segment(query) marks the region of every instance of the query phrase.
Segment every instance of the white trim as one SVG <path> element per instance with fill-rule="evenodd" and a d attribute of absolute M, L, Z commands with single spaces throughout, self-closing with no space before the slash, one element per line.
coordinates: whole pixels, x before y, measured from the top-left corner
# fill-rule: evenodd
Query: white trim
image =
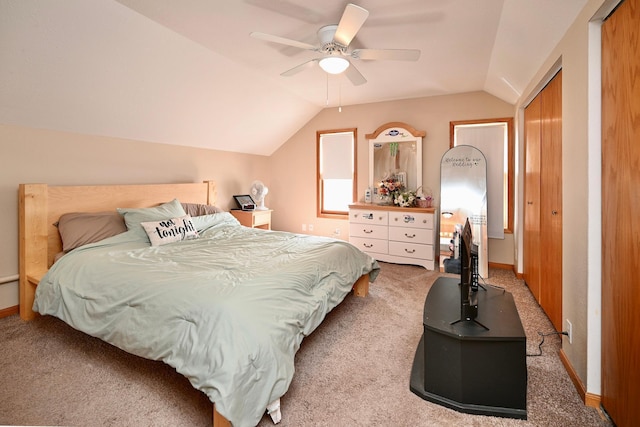
<path fill-rule="evenodd" d="M 0 285 L 17 281 L 19 280 L 19 276 L 20 275 L 16 274 L 11 276 L 0 277 Z"/>
<path fill-rule="evenodd" d="M 602 187 L 601 173 L 602 161 L 601 155 L 602 145 L 601 123 L 602 107 L 601 55 L 602 57 L 601 30 L 604 19 L 608 17 L 622 0 L 606 0 L 589 23 L 588 30 L 588 131 L 587 140 L 588 158 L 588 200 L 587 213 L 588 217 L 587 262 L 588 267 L 587 276 L 587 365 L 586 392 L 595 395 L 601 395 L 601 372 L 602 368 L 601 351 L 602 326 L 601 322 L 602 286 Z"/>

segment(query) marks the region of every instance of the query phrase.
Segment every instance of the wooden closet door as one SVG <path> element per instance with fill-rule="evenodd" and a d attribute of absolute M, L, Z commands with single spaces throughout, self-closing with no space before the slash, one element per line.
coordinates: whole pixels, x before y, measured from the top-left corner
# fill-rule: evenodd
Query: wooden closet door
<path fill-rule="evenodd" d="M 551 321 L 557 331 L 562 331 L 562 97 L 562 73 L 560 70 L 554 77 L 525 109 L 525 136 L 524 227 L 523 256 L 524 278 L 532 293 Z"/>
<path fill-rule="evenodd" d="M 525 162 L 524 195 L 525 195 L 523 249 L 523 273 L 525 281 L 537 301 L 540 300 L 540 172 L 541 113 L 540 108 L 541 100 L 538 95 L 524 110 Z"/>
<path fill-rule="evenodd" d="M 618 427 L 637 426 L 640 419 L 640 318 L 640 64 L 640 0 L 626 0 L 602 25 L 602 342 L 602 405 Z"/>
<path fill-rule="evenodd" d="M 541 100 L 541 118 L 540 171 L 540 270 L 540 305 L 544 309 L 556 330 L 561 332 L 563 327 L 562 314 L 562 141 L 562 71 L 559 71 L 540 94 Z"/>

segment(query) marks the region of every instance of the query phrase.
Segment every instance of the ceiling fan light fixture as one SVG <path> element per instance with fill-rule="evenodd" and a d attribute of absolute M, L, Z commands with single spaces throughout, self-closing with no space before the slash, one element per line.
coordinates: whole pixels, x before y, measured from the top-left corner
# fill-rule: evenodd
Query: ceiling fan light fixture
<path fill-rule="evenodd" d="M 330 74 L 339 74 L 343 72 L 348 68 L 350 64 L 348 60 L 342 57 L 336 56 L 326 56 L 319 61 L 320 67 L 326 72 Z"/>

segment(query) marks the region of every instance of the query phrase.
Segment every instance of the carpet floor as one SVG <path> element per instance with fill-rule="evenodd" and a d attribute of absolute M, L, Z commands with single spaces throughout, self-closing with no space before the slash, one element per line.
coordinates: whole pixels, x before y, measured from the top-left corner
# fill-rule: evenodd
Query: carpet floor
<path fill-rule="evenodd" d="M 281 400 L 283 418 L 280 426 L 611 426 L 599 411 L 583 404 L 558 356 L 562 341 L 556 336 L 546 337 L 540 357 L 527 357 L 528 384 L 527 391 L 528 420 L 521 420 L 460 413 L 420 398 L 409 390 L 409 380 L 414 354 L 422 333 L 422 312 L 425 298 L 431 285 L 442 273 L 428 271 L 420 267 L 381 263 L 381 274 L 371 286 L 368 298 L 348 296 L 304 342 L 296 357 L 296 372 L 289 391 Z M 126 426 L 211 426 L 211 404 L 204 394 L 192 388 L 188 381 L 165 364 L 136 357 L 73 329 L 56 318 L 46 316 L 24 323 L 17 315 L 0 319 L 0 425 Z M 522 280 L 518 280 L 511 271 L 491 269 L 487 282 L 504 288 L 513 294 L 527 338 L 527 353 L 537 355 L 541 338 L 539 334 L 554 331 L 552 326 Z M 265 415 L 258 426 L 273 426 L 269 416 Z"/>

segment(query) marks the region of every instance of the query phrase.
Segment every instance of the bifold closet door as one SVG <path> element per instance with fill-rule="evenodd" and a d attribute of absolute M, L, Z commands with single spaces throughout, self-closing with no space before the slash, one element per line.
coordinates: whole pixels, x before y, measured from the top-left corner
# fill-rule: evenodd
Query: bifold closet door
<path fill-rule="evenodd" d="M 640 0 L 625 0 L 602 25 L 602 330 L 602 405 L 618 427 L 637 426 L 640 421 L 640 314 L 640 65 Z"/>
<path fill-rule="evenodd" d="M 523 267 L 524 279 L 532 293 L 551 321 L 556 330 L 562 331 L 562 71 L 559 71 L 545 87 L 525 109 L 525 158 Z"/>
<path fill-rule="evenodd" d="M 538 95 L 525 109 L 524 115 L 525 127 L 525 175 L 524 184 L 525 204 L 524 208 L 523 267 L 524 279 L 536 300 L 540 301 L 540 176 L 540 149 L 541 127 L 541 113 L 540 108 L 541 100 Z"/>
<path fill-rule="evenodd" d="M 559 71 L 547 85 L 541 93 L 541 118 L 540 171 L 540 250 L 540 305 L 545 311 L 557 331 L 563 331 L 562 310 L 562 249 L 563 245 L 562 232 L 562 94 L 562 71 Z"/>

